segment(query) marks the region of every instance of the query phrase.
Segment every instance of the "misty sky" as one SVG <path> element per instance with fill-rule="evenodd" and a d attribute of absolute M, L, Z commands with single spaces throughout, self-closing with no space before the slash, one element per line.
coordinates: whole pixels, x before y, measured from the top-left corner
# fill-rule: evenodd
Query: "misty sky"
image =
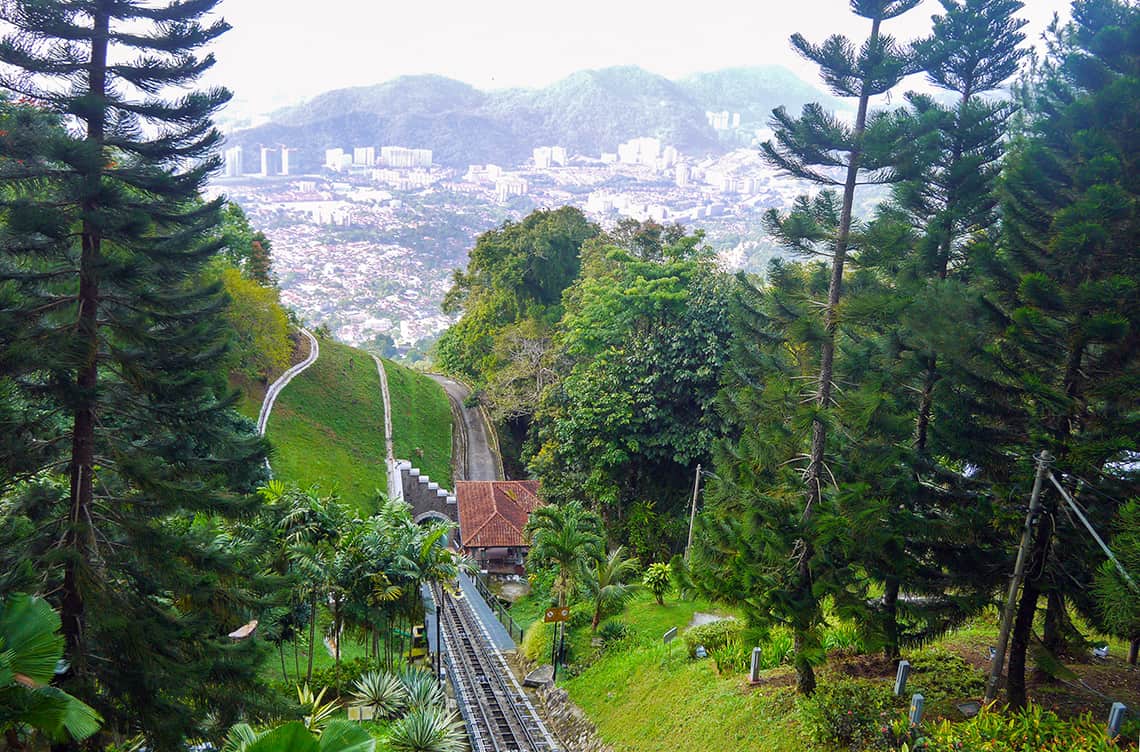
<path fill-rule="evenodd" d="M 784 64 L 815 84 L 815 69 L 789 50 L 788 35 L 798 31 L 814 41 L 836 32 L 863 38 L 868 23 L 851 15 L 844 0 L 414 0 L 223 0 L 221 12 L 234 28 L 213 46 L 219 61 L 208 82 L 225 84 L 236 93 L 236 110 L 258 111 L 303 99 L 333 88 L 378 83 L 405 73 L 439 73 L 484 88 L 545 85 L 579 69 L 631 64 L 671 77 L 736 65 Z M 903 39 L 926 32 L 939 3 L 927 0 L 915 10 L 884 27 L 887 32 Z M 1025 0 L 1028 38 L 1036 41 L 1055 11 L 1067 16 L 1068 0 Z"/>

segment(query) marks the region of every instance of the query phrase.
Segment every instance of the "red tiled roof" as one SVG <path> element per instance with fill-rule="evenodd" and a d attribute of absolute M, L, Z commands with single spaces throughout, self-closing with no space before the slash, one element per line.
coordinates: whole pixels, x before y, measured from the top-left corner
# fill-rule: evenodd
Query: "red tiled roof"
<path fill-rule="evenodd" d="M 523 531 L 532 511 L 543 503 L 538 496 L 538 481 L 457 481 L 455 490 L 459 519 L 461 544 L 466 548 L 519 547 L 528 545 Z"/>

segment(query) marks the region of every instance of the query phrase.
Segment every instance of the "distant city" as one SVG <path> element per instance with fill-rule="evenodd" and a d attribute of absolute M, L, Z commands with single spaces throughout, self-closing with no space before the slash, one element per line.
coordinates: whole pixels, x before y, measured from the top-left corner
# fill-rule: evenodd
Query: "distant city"
<path fill-rule="evenodd" d="M 294 174 L 296 149 L 284 144 L 263 147 L 250 156 L 239 145 L 226 150 L 224 176 L 216 180 L 213 190 L 237 201 L 269 238 L 284 302 L 311 324 L 326 323 L 340 340 L 365 345 L 386 334 L 402 349 L 424 345 L 453 322 L 439 310 L 453 270 L 466 265 L 466 256 L 479 234 L 538 208 L 574 205 L 606 227 L 625 217 L 702 229 L 726 268 L 760 270 L 776 251 L 761 229 L 761 215 L 769 208 L 786 208 L 796 196 L 810 191 L 808 185 L 783 177 L 763 162 L 755 145 L 771 136 L 760 128 L 750 132 L 752 145 L 711 156 L 691 156 L 656 137 L 644 136 L 613 144 L 613 150 L 591 155 L 574 153 L 560 144 L 535 145 L 530 159 L 520 165 L 472 164 L 465 169 L 435 165 L 431 149 L 408 145 L 352 145 L 325 149 L 322 170 L 312 174 Z M 714 130 L 740 132 L 741 113 L 708 111 L 705 118 Z M 246 170 L 253 156 L 257 170 Z"/>

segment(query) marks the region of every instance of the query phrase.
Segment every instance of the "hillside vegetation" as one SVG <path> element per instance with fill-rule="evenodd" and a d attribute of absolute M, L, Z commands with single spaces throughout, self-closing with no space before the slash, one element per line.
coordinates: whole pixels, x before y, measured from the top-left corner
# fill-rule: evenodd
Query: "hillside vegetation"
<path fill-rule="evenodd" d="M 278 397 L 267 427 L 267 436 L 273 446 L 271 461 L 275 476 L 303 487 L 318 483 L 327 492 L 333 484 L 344 500 L 362 511 L 368 511 L 375 503 L 376 492 L 386 489 L 384 417 L 378 371 L 372 357 L 364 352 L 330 340 L 323 340 L 319 359 L 289 384 Z"/>

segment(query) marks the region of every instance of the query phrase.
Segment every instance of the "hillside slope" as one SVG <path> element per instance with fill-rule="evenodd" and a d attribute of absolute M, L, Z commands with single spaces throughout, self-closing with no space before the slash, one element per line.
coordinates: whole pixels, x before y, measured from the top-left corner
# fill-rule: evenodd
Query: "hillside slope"
<path fill-rule="evenodd" d="M 384 417 L 378 372 L 371 355 L 334 341 L 321 340 L 321 357 L 307 370 L 295 378 L 280 394 L 268 422 L 267 437 L 272 445 L 271 462 L 275 477 L 304 486 L 316 484 L 326 490 L 337 489 L 345 501 L 365 512 L 374 506 L 377 492 L 386 488 Z"/>

